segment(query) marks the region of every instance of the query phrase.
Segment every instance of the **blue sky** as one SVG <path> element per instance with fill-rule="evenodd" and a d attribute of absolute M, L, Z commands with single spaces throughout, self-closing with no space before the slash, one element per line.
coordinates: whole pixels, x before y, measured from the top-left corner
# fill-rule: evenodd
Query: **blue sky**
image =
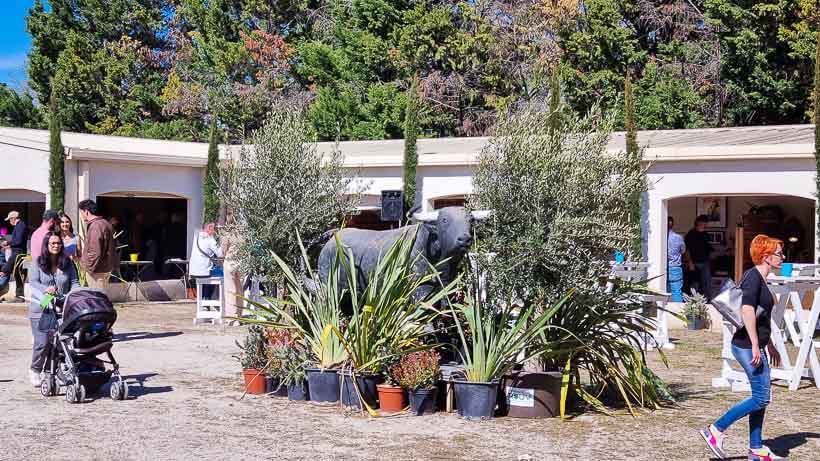
<path fill-rule="evenodd" d="M 0 0 L 0 42 L 0 82 L 6 83 L 15 88 L 23 88 L 26 80 L 26 57 L 31 45 L 31 40 L 25 29 L 25 17 L 28 10 L 33 4 L 33 0 Z"/>

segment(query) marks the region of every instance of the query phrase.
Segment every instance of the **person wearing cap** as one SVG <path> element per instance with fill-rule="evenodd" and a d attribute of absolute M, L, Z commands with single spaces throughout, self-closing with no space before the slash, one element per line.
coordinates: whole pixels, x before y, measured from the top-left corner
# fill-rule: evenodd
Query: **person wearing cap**
<path fill-rule="evenodd" d="M 26 254 L 27 250 L 26 245 L 26 240 L 27 228 L 25 222 L 21 219 L 18 211 L 10 211 L 5 219 L 13 228 L 9 245 L 11 249 L 10 255 L 5 266 L 11 270 L 9 271 L 14 273 L 16 297 L 23 301 L 24 297 L 24 284 L 21 270 L 14 271 L 15 264 L 19 256 Z"/>
<path fill-rule="evenodd" d="M 32 258 L 32 261 L 36 261 L 41 254 L 43 241 L 46 234 L 56 229 L 59 223 L 59 215 L 56 211 L 48 209 L 44 212 L 42 222 L 39 228 L 34 231 L 31 237 L 30 254 Z"/>

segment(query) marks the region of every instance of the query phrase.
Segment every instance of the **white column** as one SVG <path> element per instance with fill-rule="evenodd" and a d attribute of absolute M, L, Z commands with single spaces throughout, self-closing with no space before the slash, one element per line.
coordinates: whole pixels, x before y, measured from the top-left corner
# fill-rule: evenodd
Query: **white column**
<path fill-rule="evenodd" d="M 666 293 L 666 259 L 667 245 L 666 232 L 668 211 L 667 208 L 667 202 L 658 195 L 650 192 L 648 195 L 648 214 L 646 222 L 648 224 L 647 235 L 647 259 L 649 263 L 648 274 L 649 279 L 651 279 L 650 288 Z"/>

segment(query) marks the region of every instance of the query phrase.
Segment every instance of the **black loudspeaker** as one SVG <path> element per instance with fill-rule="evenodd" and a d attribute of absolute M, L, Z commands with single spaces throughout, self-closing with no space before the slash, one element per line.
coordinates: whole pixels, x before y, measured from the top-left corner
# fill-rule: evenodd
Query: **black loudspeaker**
<path fill-rule="evenodd" d="M 381 193 L 381 221 L 399 221 L 402 219 L 403 209 L 403 192 L 400 190 L 383 190 Z"/>

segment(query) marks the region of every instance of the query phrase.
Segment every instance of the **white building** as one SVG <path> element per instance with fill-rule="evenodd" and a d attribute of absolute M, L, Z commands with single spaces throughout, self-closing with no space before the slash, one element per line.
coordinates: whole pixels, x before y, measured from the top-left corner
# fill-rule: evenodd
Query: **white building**
<path fill-rule="evenodd" d="M 688 231 L 697 213 L 698 197 L 711 197 L 710 204 L 716 201 L 720 226 L 710 230 L 718 248 L 715 264 L 718 274 L 730 275 L 734 266 L 719 257 L 732 252 L 737 220 L 755 210 L 779 210 L 781 219 L 792 224 L 771 231 L 791 232 L 798 241 L 789 245 L 794 260 L 816 261 L 814 127 L 810 125 L 758 127 L 639 132 L 639 144 L 643 146 L 651 188 L 647 195 L 645 217 L 646 256 L 651 264 L 650 276 L 660 276 L 654 283 L 659 287 L 664 284 L 667 216 L 674 216 L 678 232 Z M 202 222 L 202 182 L 207 156 L 207 144 L 63 133 L 62 140 L 66 150 L 66 209 L 74 217 L 77 203 L 86 198 L 96 199 L 106 217 L 125 208 L 131 215 L 122 217 L 128 226 L 136 211 L 142 208 L 150 225 L 163 212 L 183 213 L 189 236 Z M 29 214 L 29 223 L 36 224 L 48 198 L 48 131 L 0 127 L 0 160 L 4 173 L 0 182 L 0 215 L 14 208 Z M 472 170 L 488 138 L 445 138 L 418 140 L 417 201 L 424 211 L 461 203 L 472 190 Z M 375 220 L 382 190 L 401 189 L 403 140 L 342 142 L 338 146 L 345 155 L 345 166 L 355 170 L 369 185 L 362 207 L 362 214 Z M 614 133 L 608 149 L 615 151 L 624 149 L 624 133 Z M 335 144 L 320 143 L 319 151 L 328 152 Z"/>

